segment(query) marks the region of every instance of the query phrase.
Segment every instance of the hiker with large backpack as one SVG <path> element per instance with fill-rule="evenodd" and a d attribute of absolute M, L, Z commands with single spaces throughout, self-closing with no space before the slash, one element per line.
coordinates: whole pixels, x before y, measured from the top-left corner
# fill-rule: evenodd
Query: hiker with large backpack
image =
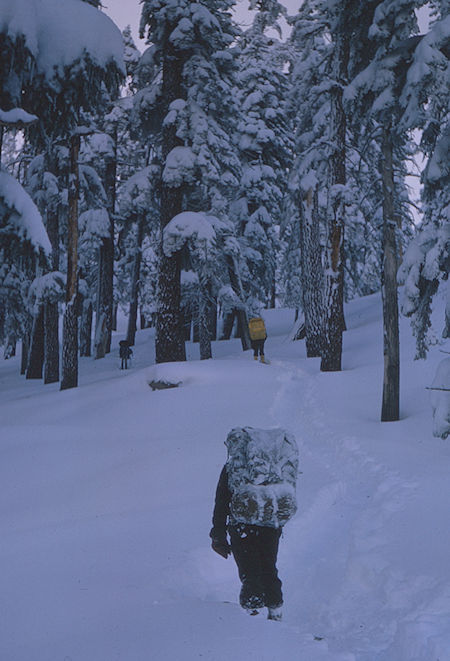
<path fill-rule="evenodd" d="M 261 316 L 254 316 L 250 318 L 248 323 L 251 346 L 254 353 L 254 360 L 258 360 L 258 355 L 260 356 L 260 360 L 263 364 L 266 362 L 264 352 L 264 344 L 267 337 L 267 333 L 264 321 Z"/>
<path fill-rule="evenodd" d="M 267 430 L 246 427 L 232 429 L 228 435 L 225 443 L 228 451 L 227 461 L 221 472 L 216 492 L 212 529 L 210 533 L 213 550 L 226 559 L 231 552 L 235 560 L 242 585 L 240 593 L 240 605 L 251 614 L 257 614 L 261 608 L 268 607 L 268 619 L 280 620 L 283 600 L 281 583 L 276 566 L 279 542 L 283 526 L 296 513 L 296 481 L 298 470 L 298 451 L 294 436 L 282 429 Z"/>

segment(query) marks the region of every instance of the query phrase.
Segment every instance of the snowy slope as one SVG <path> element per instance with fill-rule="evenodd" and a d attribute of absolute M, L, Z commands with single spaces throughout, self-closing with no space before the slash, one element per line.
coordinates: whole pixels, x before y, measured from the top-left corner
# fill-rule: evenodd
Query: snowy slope
<path fill-rule="evenodd" d="M 18 358 L 0 364 L 0 659 L 7 661 L 198 661 L 450 661 L 450 488 L 450 442 L 434 438 L 427 390 L 442 354 L 435 348 L 426 362 L 415 362 L 408 323 L 402 320 L 402 421 L 380 424 L 382 368 L 381 304 L 377 295 L 353 302 L 348 308 L 343 373 L 320 374 L 318 360 L 304 358 L 304 343 L 287 341 L 293 318 L 292 312 L 279 310 L 265 313 L 269 334 L 266 352 L 273 362 L 267 366 L 254 362 L 249 352 L 241 353 L 239 340 L 214 343 L 214 360 L 199 362 L 198 347 L 189 344 L 190 363 L 147 367 L 153 360 L 152 331 L 140 331 L 131 371 L 119 371 L 117 351 L 103 361 L 81 360 L 80 388 L 59 393 L 57 385 L 45 386 L 18 377 Z M 211 552 L 208 537 L 215 485 L 227 452 L 223 444 L 229 428 L 242 425 L 289 428 L 296 435 L 300 448 L 299 511 L 285 529 L 280 548 L 279 568 L 285 591 L 285 614 L 282 624 L 248 616 L 237 605 L 239 584 L 234 563 Z M 179 388 L 152 392 L 147 383 L 156 377 L 183 382 Z"/>

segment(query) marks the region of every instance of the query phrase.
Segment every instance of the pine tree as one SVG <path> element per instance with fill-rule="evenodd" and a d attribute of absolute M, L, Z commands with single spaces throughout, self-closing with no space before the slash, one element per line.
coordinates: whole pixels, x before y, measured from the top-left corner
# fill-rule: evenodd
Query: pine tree
<path fill-rule="evenodd" d="M 427 162 L 422 174 L 422 200 L 424 213 L 423 222 L 416 237 L 408 248 L 400 274 L 405 283 L 402 312 L 412 318 L 412 326 L 416 339 L 416 358 L 425 358 L 430 343 L 429 330 L 431 326 L 430 316 L 433 297 L 443 281 L 449 292 L 448 277 L 450 266 L 450 244 L 449 240 L 450 214 L 450 169 L 448 163 L 448 154 L 450 150 L 450 86 L 448 80 L 449 62 L 450 8 L 446 2 L 432 2 L 433 14 L 430 29 L 417 43 L 402 96 L 404 111 L 401 123 L 407 128 L 416 127 L 422 130 L 421 150 Z M 450 337 L 450 305 L 447 304 L 442 337 Z"/>
<path fill-rule="evenodd" d="M 76 22 L 58 20 L 58 16 L 54 16 L 54 21 L 47 21 L 47 12 L 55 10 L 53 5 L 40 1 L 36 21 L 22 24 L 12 12 L 12 23 L 4 25 L 4 32 L 1 36 L 5 58 L 10 64 L 8 71 L 0 79 L 0 93 L 3 107 L 9 108 L 22 105 L 39 116 L 40 121 L 30 137 L 35 153 L 42 153 L 48 144 L 69 140 L 80 118 L 80 111 L 92 112 L 103 104 L 108 93 L 115 93 L 121 73 L 120 36 L 107 18 L 98 11 L 84 4 L 79 7 Z M 78 344 L 77 333 L 72 331 L 63 350 L 64 384 L 76 384 L 75 362 L 70 358 L 70 368 L 64 362 L 74 351 L 72 344 Z M 78 29 L 79 22 L 84 20 L 91 30 L 99 30 L 106 38 L 90 48 L 86 46 L 83 32 Z M 40 28 L 46 30 L 49 47 L 44 55 L 39 50 L 39 40 L 35 38 L 34 31 Z M 69 254 L 76 258 L 76 222 L 72 219 L 73 236 L 68 237 Z M 76 266 L 71 262 L 69 266 L 68 288 L 73 291 Z M 55 25 L 64 30 L 65 39 L 53 38 L 52 31 Z M 65 326 L 76 331 L 76 311 L 70 310 L 72 321 Z M 62 52 L 59 45 L 64 42 L 71 46 Z M 52 314 L 52 327 L 55 327 L 55 314 Z M 50 212 L 51 222 L 56 218 Z M 74 203 L 72 210 L 77 210 Z"/>
<path fill-rule="evenodd" d="M 329 105 L 321 87 L 322 81 L 329 74 L 327 69 L 331 55 L 331 47 L 325 36 L 327 29 L 326 17 L 315 0 L 308 0 L 302 6 L 297 16 L 292 20 L 293 26 L 290 42 L 292 51 L 290 103 L 295 114 L 296 140 L 296 152 L 297 156 L 291 176 L 292 213 L 293 233 L 297 240 L 295 247 L 300 259 L 301 300 L 304 316 L 307 357 L 321 356 L 323 343 L 324 303 L 324 279 L 321 238 L 324 232 L 323 219 L 326 215 L 325 209 L 328 161 L 327 144 Z"/>
<path fill-rule="evenodd" d="M 398 252 L 397 237 L 400 216 L 399 205 L 395 203 L 402 179 L 394 174 L 394 164 L 404 161 L 407 136 L 399 123 L 401 116 L 400 100 L 412 52 L 417 42 L 414 35 L 417 30 L 415 11 L 417 3 L 412 0 L 403 0 L 400 4 L 386 0 L 378 3 L 369 35 L 376 46 L 374 58 L 367 68 L 355 78 L 352 84 L 365 101 L 365 110 L 378 132 L 377 142 L 379 147 L 382 200 L 383 234 L 383 249 L 382 289 L 384 333 L 384 373 L 382 411 L 381 416 L 382 421 L 399 420 L 400 372 L 397 287 Z"/>
<path fill-rule="evenodd" d="M 226 126 L 230 126 L 229 108 L 224 102 L 225 97 L 229 106 L 227 74 L 234 65 L 229 48 L 238 33 L 232 23 L 230 11 L 235 2 L 231 0 L 192 3 L 184 1 L 177 3 L 151 0 L 144 3 L 141 22 L 141 33 L 148 25 L 148 37 L 153 46 L 149 61 L 161 65 L 161 87 L 154 86 L 148 92 L 147 106 L 163 107 L 162 136 L 161 235 L 167 224 L 185 208 L 201 212 L 223 213 L 227 203 L 226 189 L 234 185 L 236 161 Z M 185 359 L 182 318 L 180 307 L 180 277 L 183 259 L 182 253 L 171 253 L 169 257 L 160 251 L 156 361 Z M 145 104 L 142 94 L 139 100 L 142 109 Z M 160 128 L 156 126 L 153 131 L 157 134 Z"/>
<path fill-rule="evenodd" d="M 257 10 L 252 25 L 239 39 L 239 69 L 237 73 L 237 83 L 236 96 L 241 116 L 237 129 L 237 135 L 242 171 L 237 200 L 233 206 L 245 267 L 243 271 L 243 286 L 248 298 L 261 301 L 266 306 L 271 304 L 276 272 L 279 228 L 283 221 L 282 215 L 286 207 L 288 176 L 293 152 L 292 127 L 286 102 L 289 84 L 286 71 L 287 49 L 267 32 L 277 30 L 279 17 L 284 11 L 280 4 L 271 0 L 252 1 L 251 8 Z"/>

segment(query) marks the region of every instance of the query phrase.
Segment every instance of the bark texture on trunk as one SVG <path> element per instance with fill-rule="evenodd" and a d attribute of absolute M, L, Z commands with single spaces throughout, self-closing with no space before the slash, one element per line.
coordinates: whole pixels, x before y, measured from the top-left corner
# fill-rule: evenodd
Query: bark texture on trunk
<path fill-rule="evenodd" d="M 384 373 L 381 421 L 399 421 L 400 381 L 400 361 L 398 315 L 398 298 L 397 281 L 398 259 L 396 241 L 396 226 L 394 210 L 393 148 L 390 127 L 385 127 L 383 131 L 382 152 L 383 213 L 383 262 L 382 285 L 383 313 L 384 345 Z"/>
<path fill-rule="evenodd" d="M 91 300 L 84 300 L 82 306 L 82 311 L 80 325 L 80 335 L 79 339 L 80 347 L 80 356 L 85 357 L 91 357 L 91 340 L 92 332 L 93 310 L 93 305 Z"/>
<path fill-rule="evenodd" d="M 155 348 L 156 352 L 156 362 L 181 361 L 186 359 L 181 308 L 181 252 L 175 253 L 169 257 L 164 254 L 161 237 L 158 277 L 158 305 Z M 182 82 L 183 61 L 180 55 L 174 51 L 172 47 L 168 46 L 163 56 L 162 95 L 166 102 L 167 108 L 175 99 L 184 97 Z M 182 187 L 171 187 L 163 180 L 161 184 L 161 205 L 160 218 L 161 234 L 168 223 L 176 215 L 182 211 L 182 204 L 183 194 Z M 163 125 L 162 142 L 162 155 L 164 164 L 168 155 L 173 148 L 182 145 L 176 134 L 176 126 L 172 123 Z"/>
<path fill-rule="evenodd" d="M 127 334 L 127 341 L 130 346 L 134 346 L 137 327 L 138 301 L 142 258 L 142 246 L 144 231 L 144 217 L 139 217 L 137 227 L 136 249 L 134 259 L 132 278 L 129 314 Z"/>
<path fill-rule="evenodd" d="M 331 92 L 330 129 L 330 140 L 332 147 L 329 162 L 329 187 L 327 212 L 329 227 L 327 248 L 325 256 L 325 308 L 321 371 L 340 371 L 342 362 L 342 336 L 345 325 L 343 308 L 344 264 L 345 259 L 344 248 L 344 227 L 345 203 L 341 188 L 346 185 L 346 119 L 342 101 L 342 86 L 346 78 L 348 58 L 348 46 L 344 33 L 343 18 L 341 18 L 341 24 L 336 35 L 334 58 L 334 74 L 335 84 Z"/>
<path fill-rule="evenodd" d="M 235 313 L 238 320 L 238 332 L 241 342 L 243 351 L 249 350 L 251 346 L 248 324 L 248 320 L 246 311 L 244 307 L 241 307 L 236 309 Z M 234 292 L 244 305 L 244 296 L 243 289 L 236 263 L 234 257 L 228 254 L 227 259 L 229 277 L 231 286 Z"/>
<path fill-rule="evenodd" d="M 323 303 L 324 277 L 322 262 L 322 252 L 320 244 L 320 239 L 318 209 L 318 195 L 317 190 L 310 189 L 304 197 L 304 199 L 299 201 L 300 225 L 301 272 L 303 299 L 303 307 L 305 322 L 305 337 L 307 357 L 321 357 L 323 341 L 323 329 L 324 307 Z"/>
<path fill-rule="evenodd" d="M 107 207 L 110 223 L 110 229 L 109 236 L 103 238 L 99 250 L 98 279 L 97 297 L 96 320 L 106 319 L 103 332 L 107 335 L 96 346 L 96 359 L 103 358 L 111 349 L 111 340 L 113 325 L 113 287 L 114 265 L 114 219 L 116 194 L 117 156 L 116 158 L 117 136 L 115 132 L 111 137 L 114 144 L 114 156 L 106 160 L 103 179 L 104 186 L 107 198 Z M 97 335 L 102 329 L 96 328 Z"/>
<path fill-rule="evenodd" d="M 26 374 L 26 379 L 42 379 L 43 375 L 44 355 L 44 307 L 42 304 L 34 317 L 31 335 L 31 341 L 29 350 Z"/>
<path fill-rule="evenodd" d="M 57 301 L 46 301 L 44 315 L 44 383 L 47 384 L 59 381 L 59 354 L 60 350 L 59 343 L 59 306 Z M 59 210 L 57 206 L 47 209 L 47 231 L 52 248 L 52 267 L 53 271 L 59 271 Z"/>
<path fill-rule="evenodd" d="M 201 278 L 200 284 L 199 299 L 199 329 L 200 359 L 202 360 L 212 358 L 212 327 L 211 320 L 212 296 L 211 283 L 207 280 L 203 283 Z"/>
<path fill-rule="evenodd" d="M 77 133 L 71 137 L 70 150 L 70 165 L 68 199 L 68 238 L 67 247 L 68 261 L 67 272 L 66 305 L 63 324 L 63 342 L 61 390 L 77 387 L 78 383 L 78 209 L 79 187 L 79 175 L 78 160 L 80 145 L 80 137 Z"/>
<path fill-rule="evenodd" d="M 57 302 L 46 302 L 44 309 L 44 340 L 45 350 L 44 373 L 44 383 L 47 384 L 59 381 L 59 306 Z"/>

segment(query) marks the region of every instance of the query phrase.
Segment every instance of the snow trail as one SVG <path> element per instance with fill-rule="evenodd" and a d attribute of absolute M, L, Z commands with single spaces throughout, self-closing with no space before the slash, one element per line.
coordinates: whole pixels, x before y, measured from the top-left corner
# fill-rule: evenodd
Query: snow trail
<path fill-rule="evenodd" d="M 295 364 L 284 361 L 275 363 L 286 371 L 278 378 L 278 387 L 271 412 L 275 423 L 293 430 L 299 445 L 300 471 L 298 491 L 299 512 L 287 529 L 280 557 L 285 573 L 285 590 L 287 597 L 286 621 L 292 625 L 300 620 L 300 632 L 311 631 L 325 639 L 331 652 L 346 653 L 350 647 L 358 661 L 392 661 L 396 659 L 450 661 L 450 584 L 443 585 L 426 575 L 419 575 L 411 583 L 411 574 L 392 563 L 392 550 L 399 546 L 398 523 L 413 499 L 420 497 L 418 481 L 409 479 L 399 471 L 379 462 L 370 452 L 370 445 L 333 427 L 333 410 L 329 412 L 319 387 L 324 375 L 313 376 Z M 304 593 L 315 596 L 314 603 L 305 603 Z"/>

